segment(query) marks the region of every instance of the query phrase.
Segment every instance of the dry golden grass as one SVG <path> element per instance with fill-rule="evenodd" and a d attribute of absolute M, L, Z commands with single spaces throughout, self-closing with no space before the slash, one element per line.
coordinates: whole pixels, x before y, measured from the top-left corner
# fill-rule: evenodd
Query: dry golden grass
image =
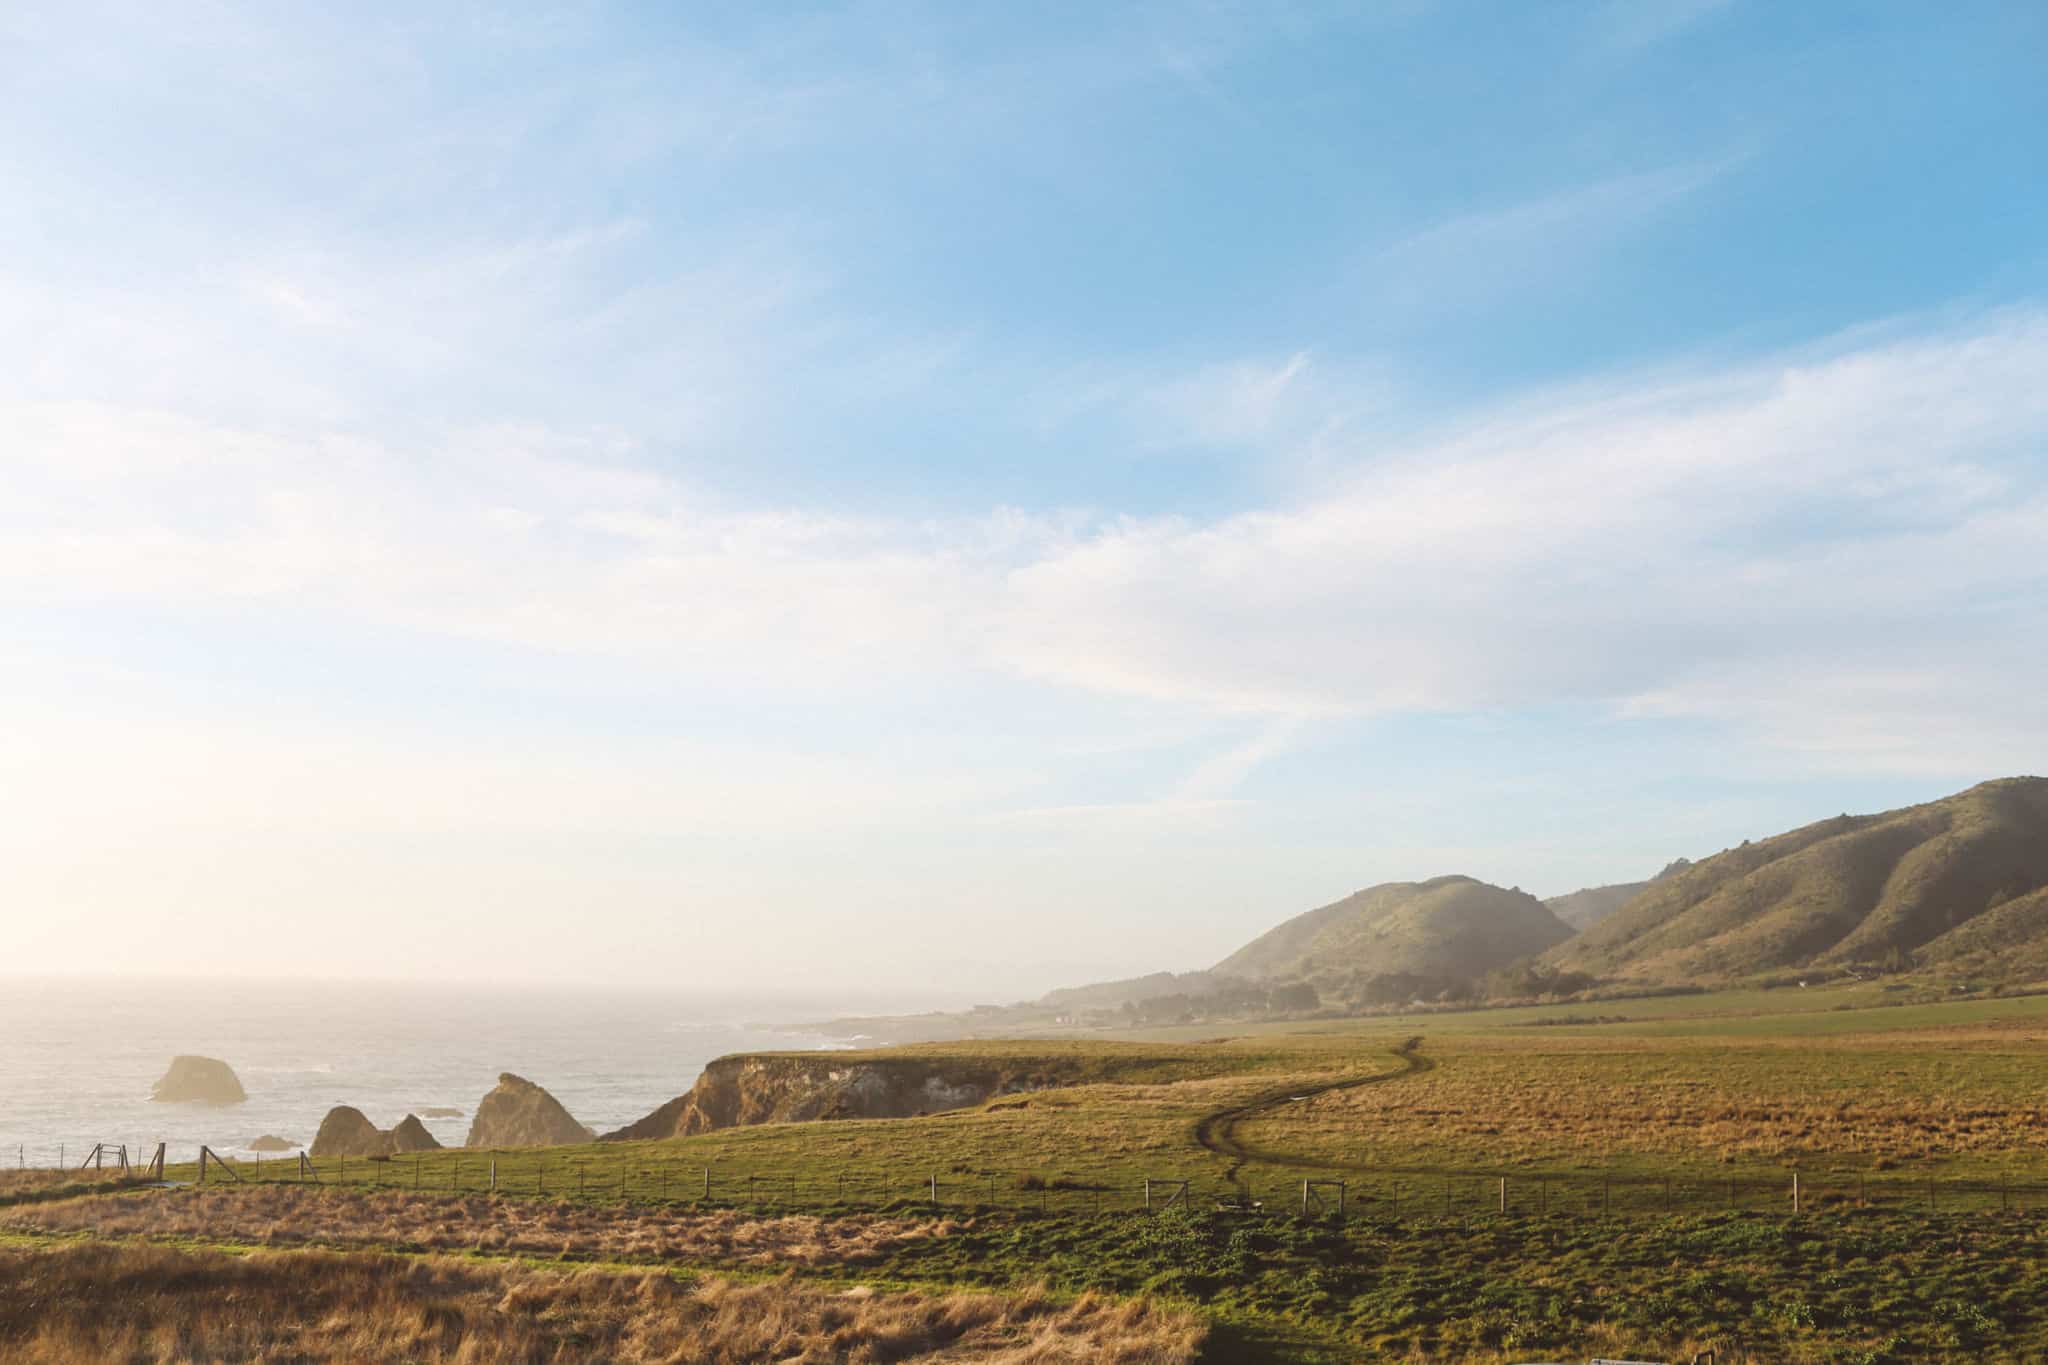
<path fill-rule="evenodd" d="M 1330 1093 L 1243 1125 L 1238 1136 L 1262 1148 L 1347 1155 L 1387 1163 L 1490 1165 L 1499 1163 L 1594 1164 L 1643 1159 L 1669 1164 L 1779 1163 L 1822 1157 L 1878 1166 L 2039 1163 L 2048 1126 L 2048 1054 L 2038 1048 L 2037 1029 L 1977 1027 L 1912 1034 L 1783 1038 L 1504 1037 L 1448 1039 L 1431 1050 L 1436 1069 L 1387 1085 Z"/>
<path fill-rule="evenodd" d="M 685 1283 L 660 1273 L 542 1271 L 516 1265 L 324 1252 L 258 1252 L 245 1257 L 144 1245 L 87 1242 L 44 1249 L 0 1249 L 0 1357 L 20 1365 L 182 1365 L 186 1362 L 417 1362 L 421 1365 L 532 1365 L 577 1361 L 646 1363 L 962 1361 L 990 1365 L 1062 1365 L 1066 1362 L 1171 1365 L 1192 1361 L 1206 1330 L 1192 1315 L 1092 1297 L 1061 1304 L 1039 1293 L 928 1295 L 810 1287 L 788 1280 L 746 1286 L 718 1280 Z"/>
<path fill-rule="evenodd" d="M 145 1191 L 118 1197 L 88 1197 L 33 1205 L 0 1214 L 0 1226 L 47 1231 L 81 1231 L 113 1236 L 196 1237 L 271 1245 L 311 1244 L 604 1259 L 795 1265 L 858 1264 L 916 1239 L 944 1237 L 958 1225 L 945 1219 L 824 1218 L 802 1214 L 762 1217 L 722 1208 L 698 1211 L 382 1191 L 328 1190 L 313 1186 L 277 1185 Z"/>
<path fill-rule="evenodd" d="M 70 1170 L 40 1168 L 32 1169 L 0 1170 L 0 1200 L 41 1194 L 68 1187 L 104 1187 L 120 1184 L 125 1178 L 116 1170 Z"/>

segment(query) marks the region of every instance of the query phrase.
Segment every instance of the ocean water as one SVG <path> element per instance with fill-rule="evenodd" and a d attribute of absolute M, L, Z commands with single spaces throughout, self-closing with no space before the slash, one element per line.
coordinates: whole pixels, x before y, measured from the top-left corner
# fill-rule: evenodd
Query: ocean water
<path fill-rule="evenodd" d="M 76 1165 L 96 1142 L 127 1143 L 132 1154 L 168 1142 L 172 1161 L 192 1159 L 202 1142 L 227 1157 L 251 1158 L 247 1144 L 265 1134 L 309 1145 L 322 1116 L 334 1105 L 354 1105 L 382 1128 L 432 1105 L 460 1109 L 462 1118 L 422 1119 L 444 1146 L 462 1143 L 477 1104 L 503 1071 L 515 1072 L 547 1088 L 580 1120 L 600 1133 L 629 1123 L 689 1088 L 707 1061 L 730 1052 L 844 1047 L 848 1041 L 804 1028 L 800 1021 L 833 1018 L 848 1002 L 702 997 L 643 992 L 316 982 L 181 981 L 95 982 L 0 979 L 0 1164 Z M 217 1057 L 232 1065 L 249 1097 L 245 1103 L 223 1107 L 151 1102 L 149 1090 L 181 1052 Z"/>

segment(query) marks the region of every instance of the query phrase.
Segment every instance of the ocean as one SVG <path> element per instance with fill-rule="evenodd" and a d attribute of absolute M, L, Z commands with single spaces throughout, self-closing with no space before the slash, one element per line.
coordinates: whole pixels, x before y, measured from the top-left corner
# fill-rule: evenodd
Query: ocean
<path fill-rule="evenodd" d="M 309 1145 L 324 1114 L 334 1105 L 351 1104 L 385 1129 L 428 1106 L 459 1109 L 461 1118 L 422 1119 L 443 1145 L 461 1144 L 477 1104 L 502 1072 L 515 1072 L 550 1090 L 580 1121 L 600 1132 L 623 1126 L 686 1090 L 709 1060 L 731 1052 L 838 1048 L 855 1042 L 802 1026 L 872 1001 L 723 998 L 647 992 L 336 982 L 0 980 L 0 1163 L 34 1166 L 76 1165 L 96 1143 L 127 1144 L 133 1154 L 167 1141 L 171 1161 L 191 1160 L 201 1142 L 230 1158 L 254 1159 L 247 1146 L 262 1134 Z M 177 1054 L 211 1055 L 230 1063 L 248 1094 L 246 1103 L 223 1107 L 151 1102 L 149 1092 Z"/>

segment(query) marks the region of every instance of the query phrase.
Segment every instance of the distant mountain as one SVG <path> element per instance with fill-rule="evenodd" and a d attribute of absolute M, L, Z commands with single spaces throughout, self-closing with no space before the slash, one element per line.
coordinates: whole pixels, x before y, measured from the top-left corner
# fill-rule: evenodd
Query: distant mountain
<path fill-rule="evenodd" d="M 1690 860 L 1680 858 L 1671 863 L 1652 880 L 1588 888 L 1546 899 L 1543 904 L 1574 930 L 1584 930 L 1610 916 L 1655 882 L 1668 878 L 1691 866 Z"/>
<path fill-rule="evenodd" d="M 1515 960 L 1537 954 L 1570 937 L 1572 930 L 1533 896 L 1460 876 L 1445 876 L 1422 882 L 1381 884 L 1288 920 L 1217 964 L 1215 973 L 1257 980 L 1297 980 L 1313 983 L 1327 995 L 1357 1004 L 1455 990 Z"/>
<path fill-rule="evenodd" d="M 1783 970 L 1867 964 L 1892 966 L 2038 959 L 2048 967 L 2048 829 L 2048 778 L 2025 777 L 1989 782 L 1943 800 L 1877 815 L 1845 815 L 1717 854 L 1641 890 L 1625 907 L 1544 955 L 1547 966 L 1605 977 L 1666 982 L 1717 982 Z"/>
<path fill-rule="evenodd" d="M 1172 973 L 1163 971 L 1145 976 L 1052 990 L 1035 1002 L 1041 1007 L 1064 1011 L 1117 1008 L 1127 1003 L 1136 1003 L 1176 995 L 1201 995 L 1230 984 L 1207 972 Z"/>

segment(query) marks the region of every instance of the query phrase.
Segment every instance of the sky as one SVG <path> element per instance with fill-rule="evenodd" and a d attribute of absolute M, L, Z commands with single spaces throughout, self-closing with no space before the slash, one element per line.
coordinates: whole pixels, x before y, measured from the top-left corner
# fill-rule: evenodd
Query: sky
<path fill-rule="evenodd" d="M 11 0 L 0 28 L 0 973 L 189 973 L 825 988 L 1017 998 L 1065 983 L 1209 964 L 1285 917 L 1371 884 L 1458 872 L 1552 896 L 1846 811 L 1884 810 L 2048 763 L 2048 12 L 2035 3 L 1150 4 L 131 4 Z"/>

